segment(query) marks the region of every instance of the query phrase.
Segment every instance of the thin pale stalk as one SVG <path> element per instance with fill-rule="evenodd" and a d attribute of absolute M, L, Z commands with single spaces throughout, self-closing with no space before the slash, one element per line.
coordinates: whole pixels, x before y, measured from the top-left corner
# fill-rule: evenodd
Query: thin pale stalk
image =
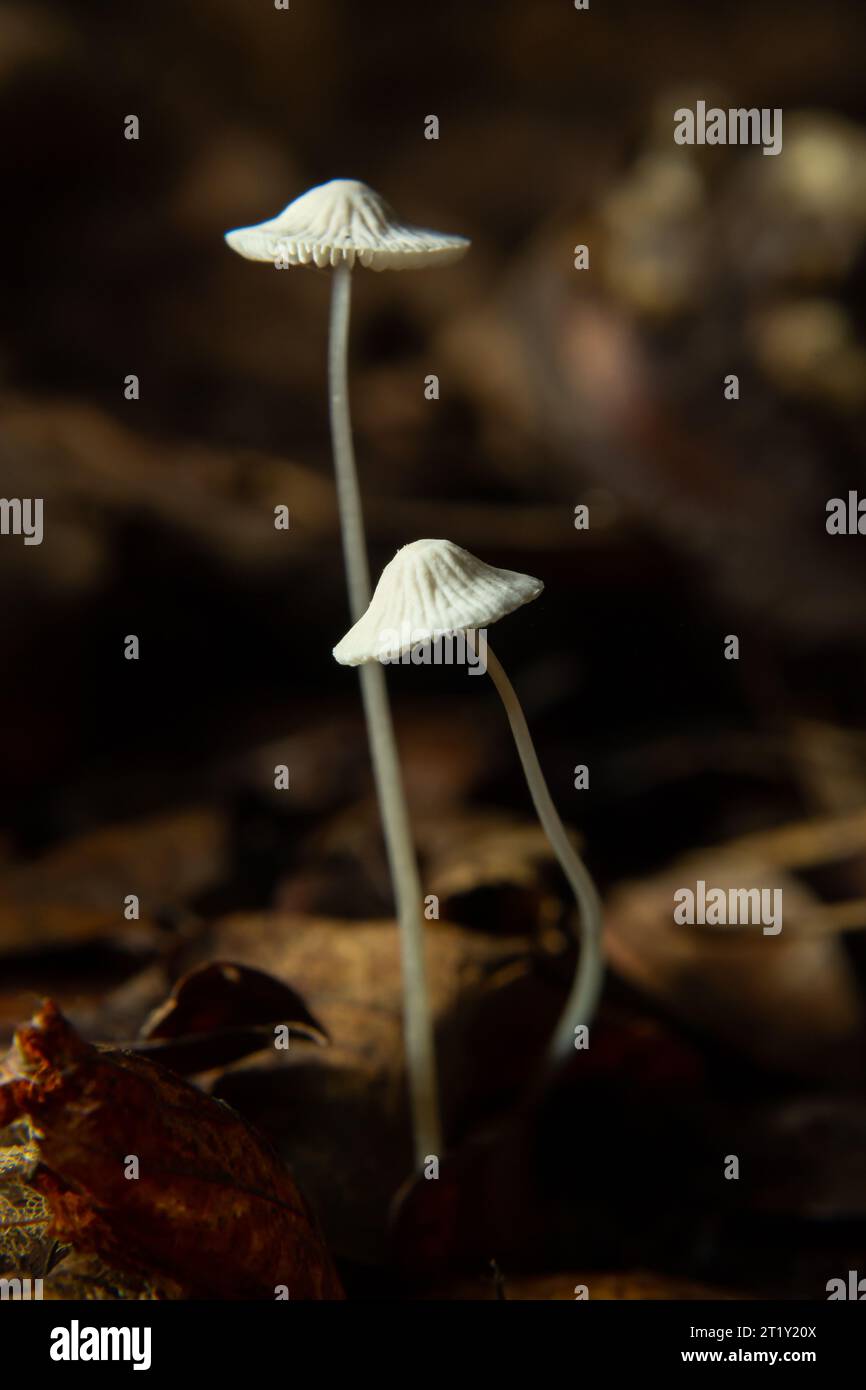
<path fill-rule="evenodd" d="M 404 1005 L 404 1030 L 416 1163 L 420 1169 L 426 1157 L 442 1153 L 433 1029 L 427 989 L 421 889 L 390 710 L 384 671 L 376 662 L 359 667 L 363 703 L 382 822 L 399 921 Z M 348 350 L 351 298 L 351 270 L 343 264 L 333 271 L 329 345 L 330 418 L 342 537 L 352 621 L 357 622 L 369 604 L 371 591 L 360 490 L 354 455 L 348 389 Z"/>
<path fill-rule="evenodd" d="M 576 1025 L 590 1024 L 600 995 L 604 969 L 601 945 L 602 913 L 600 898 L 591 876 L 570 841 L 550 795 L 520 703 L 508 677 L 488 643 L 487 648 L 487 668 L 504 705 L 532 799 L 543 828 L 577 900 L 580 919 L 580 954 L 573 985 L 550 1044 L 550 1056 L 553 1061 L 562 1060 L 573 1052 Z"/>

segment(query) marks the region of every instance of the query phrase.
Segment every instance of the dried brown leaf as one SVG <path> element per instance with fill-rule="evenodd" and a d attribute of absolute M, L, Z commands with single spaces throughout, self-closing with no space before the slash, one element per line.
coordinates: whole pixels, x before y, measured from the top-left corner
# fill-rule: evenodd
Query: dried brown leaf
<path fill-rule="evenodd" d="M 142 940 L 154 933 L 153 914 L 167 905 L 180 903 L 209 886 L 224 868 L 227 831 L 223 818 L 211 810 L 192 810 L 92 832 L 52 850 L 34 862 L 10 868 L 0 875 L 0 952 L 8 954 L 79 943 L 102 937 L 118 940 L 127 932 Z M 139 896 L 142 915 L 139 922 L 124 919 L 124 898 L 133 892 Z"/>
<path fill-rule="evenodd" d="M 274 1045 L 274 1025 L 286 1025 L 295 1036 L 325 1044 L 329 1038 L 296 991 L 264 972 L 234 962 L 216 961 L 190 971 L 175 984 L 168 999 L 155 1009 L 141 1030 L 141 1038 L 124 1045 L 127 1050 L 153 1058 L 181 1073 L 209 1070 Z"/>
<path fill-rule="evenodd" d="M 52 1003 L 47 1002 L 29 1025 L 19 1028 L 0 1089 L 0 1126 L 26 1117 L 38 1138 L 39 1164 L 33 1183 L 50 1207 L 52 1235 L 83 1253 L 96 1254 L 112 1268 L 169 1279 L 203 1297 L 268 1298 L 278 1285 L 287 1285 L 292 1298 L 337 1298 L 342 1295 L 330 1258 L 291 1175 L 264 1139 L 226 1105 L 214 1101 L 154 1062 L 122 1053 L 100 1053 L 77 1035 Z M 133 1155 L 138 1161 L 138 1175 L 129 1179 L 126 1169 Z"/>

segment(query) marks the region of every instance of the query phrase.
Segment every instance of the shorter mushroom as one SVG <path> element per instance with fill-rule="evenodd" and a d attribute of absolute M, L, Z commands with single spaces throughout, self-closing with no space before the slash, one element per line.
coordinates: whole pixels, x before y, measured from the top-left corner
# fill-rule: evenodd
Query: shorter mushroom
<path fill-rule="evenodd" d="M 367 610 L 333 650 L 334 658 L 343 665 L 356 666 L 375 661 L 395 661 L 421 643 L 463 634 L 480 660 L 481 654 L 474 634 L 538 596 L 544 587 L 541 581 L 517 572 L 488 566 L 466 550 L 446 540 L 421 539 L 400 549 L 383 571 Z M 503 702 L 536 811 L 562 869 L 572 888 L 580 911 L 580 958 L 572 989 L 550 1044 L 553 1060 L 564 1058 L 573 1050 L 576 1025 L 590 1023 L 599 996 L 603 975 L 600 899 L 593 880 L 570 841 L 550 795 L 520 703 L 512 685 L 485 637 L 486 666 Z"/>

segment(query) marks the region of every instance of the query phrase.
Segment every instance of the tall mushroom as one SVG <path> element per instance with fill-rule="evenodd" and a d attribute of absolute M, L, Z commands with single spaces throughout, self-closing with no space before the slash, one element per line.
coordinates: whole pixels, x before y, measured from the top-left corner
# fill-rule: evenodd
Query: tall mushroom
<path fill-rule="evenodd" d="M 328 361 L 332 444 L 352 621 L 358 621 L 370 601 L 371 588 L 360 491 L 354 455 L 349 404 L 348 361 L 352 268 L 356 263 L 376 271 L 409 269 L 451 264 L 468 250 L 468 239 L 402 224 L 378 193 L 359 181 L 338 179 L 314 188 L 296 199 L 272 220 L 226 233 L 227 244 L 246 259 L 269 262 L 281 267 L 308 265 L 333 270 Z M 426 982 L 421 889 L 384 676 L 378 664 L 361 671 L 361 688 L 378 797 L 400 926 L 404 998 L 404 1027 L 417 1165 L 421 1167 L 427 1155 L 442 1151 L 433 1032 Z"/>
<path fill-rule="evenodd" d="M 421 539 L 400 549 L 383 571 L 366 612 L 334 648 L 335 659 L 343 665 L 367 667 L 398 659 L 422 642 L 464 633 L 480 657 L 473 635 L 542 593 L 543 582 L 518 572 L 490 567 L 462 548 L 446 540 Z M 487 669 L 503 702 L 536 811 L 559 862 L 575 894 L 580 912 L 580 957 L 572 989 L 551 1040 L 551 1058 L 562 1059 L 573 1049 L 576 1025 L 590 1023 L 599 995 L 603 976 L 600 899 L 592 879 L 568 837 L 550 795 L 519 700 L 503 668 L 485 638 Z"/>

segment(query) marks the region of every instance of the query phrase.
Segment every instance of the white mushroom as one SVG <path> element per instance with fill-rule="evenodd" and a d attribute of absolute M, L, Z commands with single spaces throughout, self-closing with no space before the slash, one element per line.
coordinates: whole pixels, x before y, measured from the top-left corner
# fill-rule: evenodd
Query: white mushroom
<path fill-rule="evenodd" d="M 348 388 L 348 354 L 352 267 L 356 262 L 375 270 L 410 269 L 449 264 L 467 251 L 469 240 L 401 224 L 382 198 L 362 182 L 338 179 L 309 190 L 270 221 L 225 233 L 229 246 L 247 259 L 284 266 L 309 265 L 333 268 L 329 342 L 329 385 L 331 430 L 343 545 L 352 619 L 358 621 L 370 601 L 371 589 L 360 491 L 353 447 Z M 404 998 L 404 1024 L 417 1165 L 422 1167 L 427 1156 L 442 1153 L 432 1021 L 428 1000 L 424 954 L 423 901 L 383 670 L 378 664 L 363 667 L 361 687 L 382 820 L 400 924 Z"/>
<path fill-rule="evenodd" d="M 483 627 L 537 597 L 544 589 L 541 581 L 515 571 L 493 568 L 450 541 L 423 539 L 402 547 L 383 571 L 367 610 L 332 652 L 340 664 L 355 666 L 389 656 L 396 656 L 422 638 L 411 639 L 409 633 L 450 634 Z M 391 633 L 404 633 L 404 640 L 395 649 Z"/>
<path fill-rule="evenodd" d="M 227 232 L 225 241 L 244 258 L 293 266 L 312 264 L 320 268 L 359 264 L 376 271 L 414 269 L 434 264 L 447 265 L 460 258 L 470 246 L 467 239 L 401 223 L 385 200 L 367 185 L 355 180 L 336 179 L 314 188 L 294 200 L 274 218 L 257 225 Z"/>
<path fill-rule="evenodd" d="M 396 659 L 423 641 L 463 631 L 471 641 L 473 632 L 486 627 L 542 593 L 543 582 L 521 573 L 490 567 L 465 550 L 446 540 L 422 539 L 402 548 L 384 569 L 367 610 L 333 650 L 336 661 L 352 666 Z M 560 864 L 574 892 L 580 911 L 581 953 L 574 984 L 551 1041 L 552 1058 L 562 1059 L 573 1051 L 576 1025 L 590 1023 L 604 978 L 601 948 L 601 905 L 594 882 L 571 844 L 549 792 L 519 700 L 504 670 L 487 642 L 486 666 L 503 701 L 536 811 Z"/>

